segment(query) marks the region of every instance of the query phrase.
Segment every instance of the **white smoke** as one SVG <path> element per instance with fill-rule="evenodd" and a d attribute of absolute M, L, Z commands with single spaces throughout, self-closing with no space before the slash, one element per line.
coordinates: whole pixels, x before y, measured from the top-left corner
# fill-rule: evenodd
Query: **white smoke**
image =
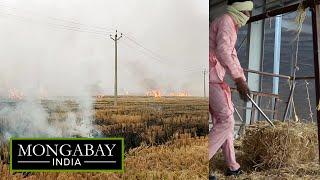
<path fill-rule="evenodd" d="M 118 83 L 119 93 L 123 95 L 127 91 L 131 94 L 144 95 L 148 88 L 142 85 L 145 79 L 150 79 L 156 82 L 162 91 L 174 89 L 185 89 L 193 95 L 198 96 L 203 96 L 203 80 L 201 71 L 208 66 L 207 56 L 208 48 L 208 1 L 183 0 L 183 2 L 176 0 L 165 0 L 154 2 L 147 0 L 132 1 L 128 0 L 91 1 L 81 0 L 13 0 L 8 1 L 5 7 L 1 6 L 0 0 L 0 50 L 0 89 L 4 86 L 17 89 L 29 94 L 39 91 L 39 87 L 43 87 L 50 94 L 54 93 L 65 96 L 74 94 L 77 86 L 87 83 L 95 84 L 101 81 L 101 88 L 105 94 L 113 95 L 114 73 L 114 43 L 108 36 L 115 33 L 115 28 L 125 36 L 118 41 Z M 142 76 L 132 74 L 135 70 L 131 65 L 137 62 L 145 72 Z M 102 30 L 102 34 L 79 32 L 88 28 L 92 31 Z M 130 37 L 154 53 L 151 53 L 128 39 Z M 81 26 L 68 21 L 79 22 L 89 26 Z M 69 26 L 76 27 L 76 31 L 70 30 Z M 105 28 L 96 30 L 96 26 Z"/>
<path fill-rule="evenodd" d="M 12 137 L 92 137 L 97 135 L 98 133 L 93 124 L 92 107 L 90 101 L 86 100 L 76 99 L 77 103 L 79 106 L 77 112 L 71 111 L 70 108 L 63 104 L 59 104 L 54 108 L 60 108 L 65 112 L 56 112 L 56 116 L 49 116 L 54 107 L 45 108 L 40 102 L 34 99 L 28 99 L 20 101 L 11 101 L 1 102 L 0 117 L 0 124 L 1 128 L 0 131 L 6 140 Z M 57 98 L 54 103 L 60 102 Z"/>
<path fill-rule="evenodd" d="M 56 130 L 50 127 L 47 120 L 48 114 L 40 107 L 38 103 L 28 102 L 21 102 L 17 104 L 7 105 L 0 110 L 1 124 L 3 134 L 6 138 L 10 138 L 11 136 L 18 137 L 16 136 L 25 137 L 31 137 L 47 135 L 49 136 L 54 134 Z M 10 102 L 13 103 L 15 102 Z"/>
<path fill-rule="evenodd" d="M 114 74 L 114 42 L 109 38 L 109 34 L 114 34 L 114 27 L 125 34 L 123 38 L 119 40 L 118 55 L 118 82 L 120 94 L 128 91 L 130 95 L 135 94 L 144 95 L 147 90 L 160 87 L 162 91 L 183 88 L 195 95 L 202 95 L 202 77 L 201 70 L 207 66 L 208 38 L 208 1 L 179 1 L 165 0 L 154 3 L 149 0 L 142 0 L 138 2 L 127 0 L 93 1 L 78 0 L 74 1 L 50 0 L 13 0 L 6 3 L 0 3 L 0 50 L 0 120 L 7 125 L 0 127 L 2 132 L 7 136 L 35 137 L 52 136 L 58 137 L 77 136 L 95 136 L 93 121 L 93 100 L 91 90 L 98 91 L 102 94 L 113 94 Z M 56 102 L 63 102 L 72 96 L 79 106 L 77 112 L 70 109 L 66 106 L 59 104 L 65 111 L 62 120 L 59 114 L 47 109 L 39 102 L 39 98 L 50 99 Z M 71 24 L 69 20 L 86 24 L 95 32 L 87 33 L 71 30 L 67 26 L 77 26 L 76 22 Z M 160 58 L 155 58 L 142 48 L 125 37 L 129 35 L 133 37 L 144 46 L 158 54 Z M 23 95 L 22 99 L 10 105 L 7 101 L 9 91 L 14 88 L 19 99 Z M 136 74 L 133 65 L 136 61 L 141 66 L 144 74 Z M 102 34 L 96 32 L 95 25 L 102 27 L 107 27 Z"/>

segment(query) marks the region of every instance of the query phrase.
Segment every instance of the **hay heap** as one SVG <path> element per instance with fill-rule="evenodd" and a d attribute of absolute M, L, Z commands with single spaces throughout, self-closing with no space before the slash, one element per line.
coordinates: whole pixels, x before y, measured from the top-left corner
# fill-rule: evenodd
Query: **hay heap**
<path fill-rule="evenodd" d="M 242 144 L 242 148 L 246 161 L 248 160 L 251 165 L 258 168 L 275 168 L 292 167 L 297 165 L 301 163 L 306 163 L 313 162 L 317 159 L 318 153 L 317 130 L 315 124 L 310 124 L 291 122 L 283 122 L 275 121 L 275 128 L 270 127 L 266 122 L 259 122 L 255 124 L 250 126 L 246 129 L 246 133 L 243 139 Z"/>

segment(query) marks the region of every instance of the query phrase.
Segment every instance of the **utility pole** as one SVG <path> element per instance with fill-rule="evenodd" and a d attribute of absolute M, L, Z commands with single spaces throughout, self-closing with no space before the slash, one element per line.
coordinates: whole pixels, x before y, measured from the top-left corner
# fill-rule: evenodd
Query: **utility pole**
<path fill-rule="evenodd" d="M 121 37 L 122 39 L 122 32 L 119 38 L 117 32 L 117 31 L 116 29 L 116 32 L 114 36 L 110 35 L 110 37 L 115 43 L 115 74 L 114 89 L 114 106 L 117 106 L 117 98 L 118 94 L 117 89 L 117 42 Z"/>
<path fill-rule="evenodd" d="M 206 74 L 207 72 L 205 68 L 203 71 L 203 86 L 204 94 L 204 98 L 206 98 L 206 84 L 207 86 L 206 79 Z"/>

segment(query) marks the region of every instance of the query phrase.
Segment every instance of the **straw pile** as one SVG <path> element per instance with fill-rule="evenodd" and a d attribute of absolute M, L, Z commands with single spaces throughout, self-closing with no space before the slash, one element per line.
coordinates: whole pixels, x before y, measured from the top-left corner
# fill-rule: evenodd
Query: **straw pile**
<path fill-rule="evenodd" d="M 275 121 L 275 128 L 270 127 L 266 122 L 260 122 L 254 125 L 249 126 L 246 130 L 246 134 L 243 138 L 242 145 L 241 149 L 245 158 L 248 163 L 254 167 L 259 168 L 263 168 L 272 169 L 297 166 L 298 164 L 305 163 L 314 162 L 318 155 L 317 134 L 316 124 L 309 124 L 293 122 L 279 122 Z"/>

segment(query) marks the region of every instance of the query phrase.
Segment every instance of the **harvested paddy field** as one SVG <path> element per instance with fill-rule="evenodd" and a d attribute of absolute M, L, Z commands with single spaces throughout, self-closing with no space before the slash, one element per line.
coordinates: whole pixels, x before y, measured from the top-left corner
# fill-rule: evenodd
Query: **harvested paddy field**
<path fill-rule="evenodd" d="M 96 99 L 93 104 L 94 126 L 97 131 L 96 136 L 103 137 L 125 137 L 125 174 L 113 173 L 21 173 L 10 174 L 9 170 L 7 145 L 3 144 L 0 152 L 1 158 L 0 170 L 2 179 L 110 179 L 207 179 L 209 162 L 207 159 L 208 141 L 207 137 L 208 131 L 208 103 L 207 99 L 194 97 L 162 97 L 158 98 L 141 96 L 139 97 L 125 96 L 118 98 L 118 106 L 113 107 L 113 97 L 101 97 Z M 67 100 L 58 102 L 53 100 L 42 100 L 41 103 L 48 113 L 48 120 L 52 123 L 56 124 L 58 122 L 62 124 L 68 117 L 71 111 L 77 119 L 81 118 L 81 113 L 78 111 L 79 105 L 71 100 Z"/>

